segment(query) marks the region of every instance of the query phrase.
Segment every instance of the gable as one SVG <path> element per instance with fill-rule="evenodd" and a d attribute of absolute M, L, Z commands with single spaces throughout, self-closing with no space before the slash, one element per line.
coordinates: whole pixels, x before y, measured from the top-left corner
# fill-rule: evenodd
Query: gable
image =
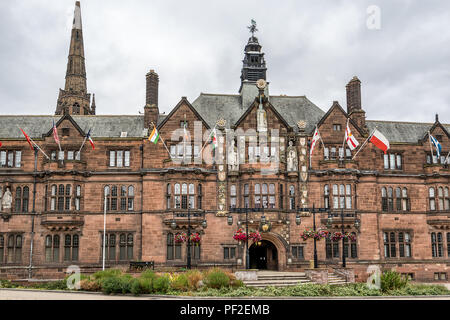
<path fill-rule="evenodd" d="M 291 129 L 289 125 L 286 121 L 268 101 L 263 104 L 263 108 L 266 112 L 267 120 L 267 126 L 269 131 L 272 129 L 277 129 L 281 132 L 285 132 Z M 236 129 L 239 128 L 245 131 L 249 129 L 257 130 L 257 112 L 259 108 L 259 102 L 257 98 L 253 103 L 241 117 L 234 125 Z"/>

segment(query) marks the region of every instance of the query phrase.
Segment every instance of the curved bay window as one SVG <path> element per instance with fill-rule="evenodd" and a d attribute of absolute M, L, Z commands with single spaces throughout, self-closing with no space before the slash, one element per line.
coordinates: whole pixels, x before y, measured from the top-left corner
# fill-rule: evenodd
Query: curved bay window
<path fill-rule="evenodd" d="M 195 188 L 194 184 L 189 184 L 189 185 L 185 183 L 181 184 L 181 185 L 177 183 L 174 187 L 174 208 L 177 209 L 188 209 L 188 204 L 191 209 L 195 208 Z"/>
<path fill-rule="evenodd" d="M 134 211 L 134 202 L 135 190 L 134 186 L 121 186 L 119 187 L 114 185 L 112 186 L 104 186 L 104 195 L 106 195 L 106 211 Z"/>
<path fill-rule="evenodd" d="M 347 185 L 340 184 L 342 185 L 336 185 L 336 184 L 332 186 L 333 200 L 333 208 L 336 209 L 351 209 L 352 207 L 351 185 L 347 184 Z"/>
<path fill-rule="evenodd" d="M 16 188 L 15 201 L 15 212 L 24 212 L 22 213 L 28 212 L 29 198 L 29 188 L 28 186 L 24 186 L 22 190 L 22 187 L 18 187 Z"/>

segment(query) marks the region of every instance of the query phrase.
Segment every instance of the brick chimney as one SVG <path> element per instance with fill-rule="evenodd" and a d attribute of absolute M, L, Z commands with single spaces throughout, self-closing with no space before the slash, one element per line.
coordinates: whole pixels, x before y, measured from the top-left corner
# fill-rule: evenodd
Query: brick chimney
<path fill-rule="evenodd" d="M 355 76 L 346 86 L 347 98 L 347 112 L 352 120 L 356 122 L 361 129 L 365 129 L 365 112 L 362 108 L 361 103 L 361 83 L 359 79 Z"/>
<path fill-rule="evenodd" d="M 159 75 L 153 70 L 149 70 L 151 71 L 146 75 L 146 104 L 144 108 L 144 124 L 145 128 L 152 128 L 151 123 L 157 124 L 159 114 L 158 101 Z"/>

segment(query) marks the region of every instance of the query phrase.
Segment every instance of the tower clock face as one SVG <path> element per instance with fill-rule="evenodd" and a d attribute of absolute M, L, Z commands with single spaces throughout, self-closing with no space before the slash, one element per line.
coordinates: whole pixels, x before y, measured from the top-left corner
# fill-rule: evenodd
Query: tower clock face
<path fill-rule="evenodd" d="M 265 88 L 267 84 L 265 80 L 264 79 L 260 79 L 256 82 L 256 86 L 260 89 L 265 89 Z"/>

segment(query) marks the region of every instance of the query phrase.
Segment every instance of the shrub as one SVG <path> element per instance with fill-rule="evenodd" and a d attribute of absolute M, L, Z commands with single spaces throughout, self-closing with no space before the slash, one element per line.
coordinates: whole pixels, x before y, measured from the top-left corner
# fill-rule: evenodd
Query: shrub
<path fill-rule="evenodd" d="M 170 286 L 170 281 L 168 276 L 167 275 L 163 275 L 161 276 L 156 278 L 153 282 L 153 290 L 158 293 L 166 293 L 168 290 Z"/>
<path fill-rule="evenodd" d="M 120 277 L 118 276 L 122 275 L 122 271 L 118 269 L 108 269 L 106 270 L 97 272 L 92 275 L 93 278 L 97 280 L 100 280 L 111 277 Z"/>
<path fill-rule="evenodd" d="M 178 275 L 171 281 L 171 287 L 176 290 L 184 291 L 188 291 L 189 289 L 189 281 L 187 275 L 184 273 L 182 273 Z"/>
<path fill-rule="evenodd" d="M 156 274 L 151 270 L 146 270 L 140 274 L 140 278 L 151 279 L 152 279 L 156 278 Z"/>
<path fill-rule="evenodd" d="M 191 270 L 186 273 L 186 275 L 188 280 L 189 288 L 192 290 L 198 290 L 200 286 L 200 281 L 204 280 L 203 279 L 203 274 L 198 270 Z"/>
<path fill-rule="evenodd" d="M 101 281 L 102 291 L 107 294 L 116 293 L 120 293 L 124 294 L 132 292 L 131 291 L 131 286 L 134 279 L 131 275 L 125 275 L 121 276 L 112 276 L 106 277 Z"/>
<path fill-rule="evenodd" d="M 387 292 L 393 290 L 401 289 L 405 288 L 408 283 L 408 278 L 406 277 L 402 277 L 401 274 L 395 271 L 385 271 L 381 276 L 381 288 L 383 292 Z"/>
<path fill-rule="evenodd" d="M 88 291 L 97 292 L 101 291 L 102 287 L 99 281 L 96 280 L 84 279 L 80 281 L 80 289 L 84 291 Z"/>
<path fill-rule="evenodd" d="M 205 278 L 205 284 L 210 288 L 219 288 L 228 287 L 230 284 L 230 279 L 224 271 L 217 268 L 215 268 L 208 271 L 207 272 Z"/>
<path fill-rule="evenodd" d="M 12 283 L 11 281 L 7 280 L 0 280 L 0 288 L 14 288 L 18 287 L 17 285 Z"/>
<path fill-rule="evenodd" d="M 149 294 L 153 292 L 153 281 L 155 277 L 153 278 L 142 278 L 138 279 L 142 294 Z"/>

